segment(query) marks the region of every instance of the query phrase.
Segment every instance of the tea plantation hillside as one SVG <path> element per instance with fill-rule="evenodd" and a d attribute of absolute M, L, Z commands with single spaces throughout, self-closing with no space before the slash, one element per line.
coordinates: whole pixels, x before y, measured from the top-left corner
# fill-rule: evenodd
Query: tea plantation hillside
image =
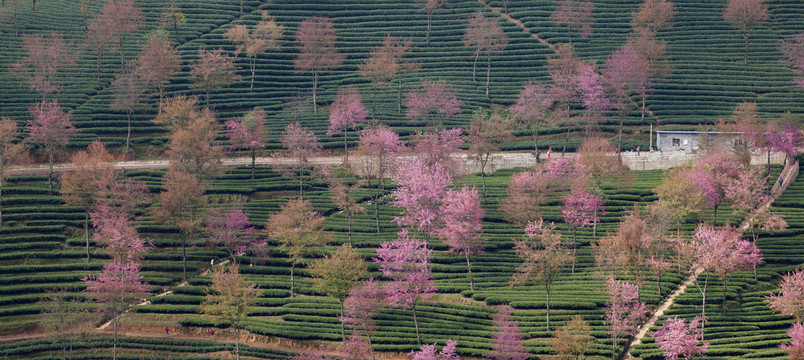
<path fill-rule="evenodd" d="M 239 4 L 226 1 L 199 0 L 181 2 L 179 7 L 188 22 L 178 29 L 178 47 L 182 60 L 182 70 L 167 86 L 168 95 L 199 94 L 188 89 L 190 64 L 198 57 L 198 48 L 221 48 L 234 55 L 235 46 L 222 35 L 236 24 L 255 25 L 265 10 L 285 29 L 280 49 L 257 56 L 254 89 L 250 91 L 248 61 L 242 54 L 237 58 L 240 80 L 211 96 L 210 102 L 221 122 L 255 107 L 265 108 L 270 118 L 269 136 L 276 141 L 284 125 L 297 119 L 323 136 L 327 125 L 326 108 L 342 85 L 358 84 L 367 103 L 372 87 L 356 73 L 358 67 L 386 35 L 412 39 L 412 49 L 405 59 L 421 66 L 419 72 L 401 76 L 402 96 L 423 79 L 444 80 L 457 88 L 464 113 L 447 120 L 447 126 L 466 126 L 475 108 L 512 104 L 524 83 L 534 80 L 550 83 L 544 64 L 558 43 L 567 43 L 567 32 L 548 17 L 556 5 L 551 1 L 507 1 L 510 16 L 526 28 L 504 20 L 500 21 L 509 43 L 504 50 L 492 57 L 490 98 L 485 97 L 482 59 L 477 83 L 472 81 L 473 50 L 462 45 L 468 17 L 478 10 L 491 17 L 501 15 L 476 1 L 450 1 L 433 12 L 431 42 L 425 43 L 427 16 L 408 1 L 373 2 L 337 1 L 322 3 L 245 1 L 242 15 Z M 803 5 L 795 1 L 766 1 L 771 19 L 752 31 L 748 65 L 742 64 L 742 35 L 721 18 L 725 0 L 685 1 L 674 2 L 678 12 L 674 25 L 656 35 L 667 43 L 673 74 L 658 83 L 646 102 L 651 114 L 642 122 L 638 111 L 633 111 L 626 122 L 626 137 L 645 146 L 649 122 L 667 129 L 678 126 L 688 128 L 714 123 L 719 118 L 728 116 L 736 104 L 746 101 L 758 102 L 761 116 L 773 119 L 788 111 L 799 114 L 803 109 L 804 90 L 791 81 L 796 74 L 780 62 L 779 40 L 803 29 L 800 15 Z M 102 90 L 95 90 L 95 53 L 84 48 L 77 65 L 57 76 L 64 89 L 56 96 L 63 106 L 74 110 L 73 120 L 82 133 L 72 144 L 79 147 L 98 136 L 111 145 L 120 145 L 125 131 L 125 113 L 110 110 L 111 93 L 108 86 L 119 68 L 119 55 L 111 45 L 102 59 Z M 319 115 L 282 111 L 297 95 L 308 96 L 312 87 L 312 74 L 293 71 L 299 44 L 294 37 L 299 22 L 311 16 L 328 16 L 335 24 L 338 51 L 345 56 L 342 67 L 321 73 L 318 104 L 324 106 Z M 573 44 L 581 58 L 603 64 L 612 51 L 624 44 L 630 29 L 630 14 L 638 8 L 639 1 L 596 1 L 591 37 L 583 38 L 573 29 Z M 0 113 L 21 122 L 29 118 L 27 110 L 39 97 L 4 70 L 22 55 L 21 37 L 15 37 L 10 6 L 0 21 L 4 30 L 0 35 Z M 83 43 L 83 20 L 76 1 L 41 1 L 34 13 L 27 2 L 20 4 L 17 15 L 21 34 L 40 34 L 58 31 L 77 47 Z M 134 112 L 133 125 L 135 147 L 159 152 L 165 141 L 165 131 L 152 123 L 156 100 L 152 98 L 151 107 Z M 398 113 L 397 85 L 379 88 L 377 118 L 404 134 L 414 130 L 402 111 Z M 133 61 L 144 41 L 144 35 L 158 26 L 158 19 L 168 2 L 147 0 L 137 2 L 146 16 L 145 28 L 126 37 L 125 58 Z M 613 118 L 600 129 L 613 136 L 616 131 Z M 557 147 L 561 141 L 548 137 L 543 145 Z M 503 7 L 502 1 L 494 0 L 488 4 L 495 9 Z M 90 17 L 99 12 L 97 4 L 89 10 Z M 528 147 L 524 139 L 514 148 Z M 328 146 L 338 146 L 334 139 Z"/>

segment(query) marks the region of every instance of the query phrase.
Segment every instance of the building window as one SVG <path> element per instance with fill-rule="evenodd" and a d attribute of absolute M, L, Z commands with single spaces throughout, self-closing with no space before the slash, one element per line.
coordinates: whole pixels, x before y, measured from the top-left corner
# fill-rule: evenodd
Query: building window
<path fill-rule="evenodd" d="M 676 138 L 673 138 L 672 141 L 672 146 L 678 147 L 679 145 L 680 147 L 680 139 Z"/>

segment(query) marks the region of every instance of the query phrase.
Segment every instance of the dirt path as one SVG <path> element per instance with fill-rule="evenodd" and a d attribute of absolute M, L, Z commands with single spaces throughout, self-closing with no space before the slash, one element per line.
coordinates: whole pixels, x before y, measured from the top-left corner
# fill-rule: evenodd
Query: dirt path
<path fill-rule="evenodd" d="M 97 330 L 104 330 L 114 323 L 115 317 L 108 321 L 97 328 Z M 173 292 L 169 290 L 156 295 L 154 297 L 161 297 L 169 295 L 173 293 Z M 228 264 L 231 261 L 227 259 L 221 262 L 213 264 L 215 266 L 220 266 Z M 138 306 L 142 306 L 147 305 L 151 303 L 148 299 L 142 302 L 135 305 Z M 130 312 L 133 309 L 130 307 L 117 317 L 116 318 L 120 318 L 125 314 Z M 209 274 L 211 268 L 208 268 L 199 275 L 203 276 Z M 174 287 L 183 287 L 189 284 L 185 281 L 184 281 Z"/>
<path fill-rule="evenodd" d="M 512 23 L 520 28 L 524 32 L 528 34 L 533 38 L 537 40 L 541 43 L 551 48 L 551 49 L 555 49 L 555 45 L 554 45 L 543 39 L 539 37 L 536 33 L 532 31 L 519 20 L 512 17 L 508 14 L 504 12 L 502 8 L 494 7 L 490 6 L 485 0 L 478 0 L 483 6 L 497 13 L 501 17 Z"/>
<path fill-rule="evenodd" d="M 625 359 L 634 359 L 630 353 L 634 346 L 641 344 L 641 340 L 646 336 L 649 330 L 664 313 L 668 308 L 674 304 L 674 300 L 680 295 L 684 293 L 687 287 L 696 281 L 697 277 L 703 272 L 703 268 L 695 268 L 692 274 L 659 306 L 646 323 L 641 326 L 634 337 L 633 341 L 629 344 L 625 354 Z M 771 197 L 754 212 L 753 214 L 743 221 L 738 229 L 741 233 L 747 230 L 756 213 L 764 210 L 770 207 L 777 197 L 783 193 L 783 189 Z M 779 176 L 782 176 L 785 174 L 786 167 Z M 788 185 L 795 179 L 787 181 Z M 793 164 L 787 166 L 798 166 Z"/>
<path fill-rule="evenodd" d="M 638 330 L 637 335 L 635 335 L 634 340 L 629 346 L 626 352 L 626 358 L 631 358 L 630 351 L 634 346 L 640 344 L 642 339 L 644 338 L 649 330 L 655 323 L 674 302 L 674 301 L 679 295 L 683 294 L 688 286 L 692 284 L 703 271 L 701 268 L 696 268 L 693 272 L 657 309 L 646 323 L 641 326 Z"/>

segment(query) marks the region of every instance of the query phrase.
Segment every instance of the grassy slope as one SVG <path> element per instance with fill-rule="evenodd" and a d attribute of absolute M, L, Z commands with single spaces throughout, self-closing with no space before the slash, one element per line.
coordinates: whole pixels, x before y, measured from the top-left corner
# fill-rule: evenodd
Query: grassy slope
<path fill-rule="evenodd" d="M 507 105 L 513 101 L 521 85 L 529 79 L 548 81 L 543 65 L 552 50 L 507 21 L 502 22 L 509 39 L 509 47 L 493 58 L 491 100 L 484 98 L 482 82 L 471 82 L 472 51 L 461 44 L 467 16 L 482 8 L 479 2 L 467 0 L 453 1 L 434 13 L 432 41 L 428 47 L 424 45 L 425 16 L 408 1 L 383 2 L 344 0 L 313 4 L 303 1 L 276 2 L 246 2 L 246 13 L 241 16 L 237 5 L 219 0 L 200 0 L 181 3 L 189 23 L 180 30 L 180 50 L 186 66 L 169 87 L 170 94 L 188 93 L 187 66 L 197 55 L 198 47 L 235 49 L 222 35 L 228 27 L 236 23 L 255 24 L 266 10 L 286 27 L 281 51 L 258 57 L 254 92 L 248 90 L 247 62 L 243 57 L 238 60 L 243 78 L 232 86 L 212 96 L 212 105 L 219 111 L 221 119 L 237 115 L 254 106 L 267 108 L 270 116 L 269 134 L 275 140 L 285 124 L 296 119 L 282 110 L 284 103 L 299 93 L 309 93 L 311 86 L 311 75 L 294 72 L 293 63 L 297 44 L 293 37 L 299 21 L 314 15 L 331 17 L 338 32 L 338 48 L 346 56 L 343 67 L 322 75 L 319 104 L 330 103 L 338 87 L 347 84 L 359 84 L 367 97 L 370 89 L 354 71 L 386 34 L 413 38 L 413 50 L 407 59 L 422 64 L 421 72 L 403 77 L 404 89 L 416 85 L 422 78 L 443 79 L 455 85 L 465 103 L 464 113 L 449 121 L 449 125 L 466 125 L 474 108 L 492 103 Z M 802 90 L 792 83 L 793 72 L 779 63 L 781 54 L 774 47 L 781 38 L 804 28 L 800 18 L 792 15 L 804 11 L 799 2 L 769 1 L 771 20 L 752 33 L 749 66 L 742 65 L 742 36 L 722 20 L 723 0 L 692 1 L 675 1 L 679 12 L 675 26 L 658 34 L 667 42 L 675 72 L 648 98 L 648 105 L 662 126 L 710 124 L 719 117 L 727 116 L 737 102 L 758 100 L 763 116 L 772 117 L 787 111 L 802 112 Z M 110 97 L 108 89 L 94 91 L 94 52 L 83 52 L 78 67 L 64 73 L 62 80 L 65 90 L 58 96 L 64 105 L 75 109 L 74 120 L 84 132 L 75 144 L 79 146 L 98 135 L 111 143 L 120 144 L 119 136 L 124 133 L 124 115 L 107 110 Z M 629 31 L 630 12 L 636 9 L 638 1 L 598 0 L 596 4 L 594 31 L 586 40 L 573 33 L 573 41 L 581 57 L 603 63 L 611 51 L 623 43 Z M 18 14 L 23 33 L 63 32 L 68 40 L 81 43 L 82 20 L 76 4 L 65 0 L 43 2 L 34 14 L 24 1 Z M 509 0 L 510 16 L 522 21 L 529 31 L 553 44 L 567 41 L 565 29 L 557 27 L 548 17 L 554 6 L 552 1 Z M 4 72 L 0 72 L 0 113 L 22 120 L 27 118 L 26 109 L 37 97 Z M 163 146 L 164 133 L 150 122 L 155 112 L 151 109 L 137 112 L 134 123 L 137 147 L 156 152 Z M 396 90 L 392 87 L 379 91 L 378 118 L 405 133 L 413 130 L 403 115 L 396 112 Z M 153 28 L 164 1 L 137 1 L 146 12 L 149 24 L 146 29 L 128 37 L 125 57 L 133 59 L 145 31 Z M 7 31 L 0 34 L 0 68 L 20 57 L 20 40 Z M 108 85 L 119 65 L 119 55 L 111 48 L 104 57 L 103 82 Z M 626 122 L 632 127 L 627 136 L 640 142 L 648 139 L 644 126 L 635 111 Z M 322 135 L 327 125 L 325 111 L 316 116 L 307 113 L 299 120 Z M 11 20 L 7 17 L 0 21 L 6 29 L 11 29 Z M 338 143 L 326 136 L 324 141 L 333 148 Z M 603 126 L 604 133 L 614 134 L 614 127 Z M 501 0 L 493 0 L 491 6 L 501 6 Z"/>

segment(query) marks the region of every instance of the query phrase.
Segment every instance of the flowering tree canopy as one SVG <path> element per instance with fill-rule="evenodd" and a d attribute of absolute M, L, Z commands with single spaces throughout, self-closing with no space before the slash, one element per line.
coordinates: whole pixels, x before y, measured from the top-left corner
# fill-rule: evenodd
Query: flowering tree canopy
<path fill-rule="evenodd" d="M 688 359 L 694 356 L 701 356 L 708 349 L 709 343 L 700 344 L 703 338 L 704 330 L 702 325 L 706 320 L 699 316 L 694 318 L 688 323 L 683 319 L 679 319 L 677 316 L 671 319 L 667 319 L 658 330 L 653 333 L 657 343 L 660 344 L 660 349 L 664 351 L 665 359 L 671 360 L 675 360 L 680 357 Z"/>

